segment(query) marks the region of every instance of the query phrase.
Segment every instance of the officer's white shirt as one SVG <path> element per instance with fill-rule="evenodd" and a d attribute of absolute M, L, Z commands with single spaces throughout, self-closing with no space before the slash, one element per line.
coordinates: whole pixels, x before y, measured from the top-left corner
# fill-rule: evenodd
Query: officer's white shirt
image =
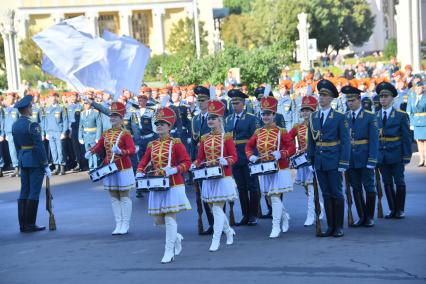
<path fill-rule="evenodd" d="M 321 115 L 324 114 L 324 116 L 323 125 L 324 125 L 329 114 L 331 110 L 331 105 L 329 108 L 324 110 L 325 109 L 321 109 L 320 112 L 320 117 L 321 119 Z"/>
<path fill-rule="evenodd" d="M 389 119 L 390 114 L 392 110 L 392 106 L 390 106 L 386 109 L 382 108 L 382 117 L 383 119 L 386 115 L 387 119 Z"/>
<path fill-rule="evenodd" d="M 361 105 L 357 110 L 353 111 L 351 111 L 351 119 L 353 117 L 353 113 L 355 113 L 355 118 L 357 118 L 359 113 L 361 110 Z"/>

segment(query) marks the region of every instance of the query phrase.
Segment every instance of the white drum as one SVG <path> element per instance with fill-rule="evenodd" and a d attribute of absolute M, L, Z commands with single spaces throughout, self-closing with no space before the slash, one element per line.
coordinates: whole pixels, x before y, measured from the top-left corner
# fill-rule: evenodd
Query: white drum
<path fill-rule="evenodd" d="M 148 176 L 150 177 L 146 177 L 139 179 L 137 179 L 137 189 L 148 191 L 165 191 L 169 189 L 170 187 L 170 181 L 169 177 L 159 176 Z"/>
<path fill-rule="evenodd" d="M 209 166 L 211 167 L 207 167 L 195 169 L 192 171 L 193 175 L 193 179 L 196 180 L 213 179 L 222 178 L 223 176 L 223 170 L 221 166 Z"/>
<path fill-rule="evenodd" d="M 265 175 L 274 173 L 278 172 L 278 168 L 279 169 L 277 161 L 273 160 L 274 161 L 258 162 L 260 163 L 249 164 L 250 174 L 251 175 Z"/>
<path fill-rule="evenodd" d="M 103 166 L 97 168 L 90 171 L 89 170 L 89 175 L 92 181 L 95 182 L 101 180 L 107 176 L 111 175 L 119 171 L 115 163 L 110 163 L 110 164 Z"/>
<path fill-rule="evenodd" d="M 295 155 L 290 158 L 290 163 L 292 167 L 296 169 L 305 167 L 310 165 L 310 164 L 307 157 L 307 153 L 300 153 L 296 155 Z"/>

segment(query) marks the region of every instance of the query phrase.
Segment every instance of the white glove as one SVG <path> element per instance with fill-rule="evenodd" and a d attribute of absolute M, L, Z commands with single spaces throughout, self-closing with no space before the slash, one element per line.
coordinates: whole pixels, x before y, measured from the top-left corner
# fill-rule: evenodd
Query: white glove
<path fill-rule="evenodd" d="M 1 143 L 4 139 L 4 137 L 2 136 L 0 136 L 0 141 Z"/>
<path fill-rule="evenodd" d="M 281 157 L 281 153 L 279 151 L 276 151 L 272 152 L 272 154 L 276 160 L 279 160 Z"/>
<path fill-rule="evenodd" d="M 188 169 L 191 171 L 197 168 L 195 164 L 191 164 L 190 168 Z"/>
<path fill-rule="evenodd" d="M 314 172 L 314 168 L 312 166 L 308 166 L 309 171 Z"/>
<path fill-rule="evenodd" d="M 114 144 L 112 148 L 112 152 L 115 154 L 121 154 L 122 152 L 120 148 L 115 144 Z"/>
<path fill-rule="evenodd" d="M 87 159 L 91 159 L 89 158 L 93 155 L 92 154 L 90 150 L 86 152 L 84 156 L 86 160 Z"/>
<path fill-rule="evenodd" d="M 258 157 L 254 155 L 250 156 L 249 160 L 251 163 L 255 163 L 258 159 Z"/>
<path fill-rule="evenodd" d="M 63 139 L 65 139 L 65 134 L 62 133 L 60 136 L 61 141 Z"/>
<path fill-rule="evenodd" d="M 45 174 L 47 177 L 51 177 L 52 174 L 50 169 L 47 165 L 45 168 Z"/>
<path fill-rule="evenodd" d="M 145 175 L 145 173 L 139 172 L 137 173 L 136 174 L 136 178 L 143 178 Z"/>
<path fill-rule="evenodd" d="M 163 168 L 165 172 L 167 177 L 168 177 L 177 173 L 178 172 L 176 167 L 167 167 Z"/>
<path fill-rule="evenodd" d="M 7 137 L 5 137 L 4 140 L 7 141 L 8 141 Z"/>
<path fill-rule="evenodd" d="M 366 165 L 367 169 L 375 169 L 375 166 L 371 165 L 367 165 L 367 167 Z"/>
<path fill-rule="evenodd" d="M 47 140 L 49 140 L 49 137 L 46 133 L 45 138 Z"/>
<path fill-rule="evenodd" d="M 140 149 L 141 148 L 137 145 L 135 145 L 135 152 L 138 153 Z"/>
<path fill-rule="evenodd" d="M 84 140 L 82 139 L 80 139 L 79 142 L 80 144 L 84 144 Z"/>
<path fill-rule="evenodd" d="M 227 166 L 228 165 L 228 161 L 223 157 L 220 157 L 219 160 L 220 165 L 223 166 Z"/>
<path fill-rule="evenodd" d="M 98 143 L 99 139 L 95 139 L 95 143 Z"/>
<path fill-rule="evenodd" d="M 342 172 L 341 173 L 346 171 L 346 169 L 344 168 L 338 168 L 338 172 Z"/>
<path fill-rule="evenodd" d="M 187 144 L 191 144 L 192 140 L 191 138 L 187 138 Z"/>
<path fill-rule="evenodd" d="M 414 126 L 412 125 L 410 125 L 410 130 L 414 130 Z"/>

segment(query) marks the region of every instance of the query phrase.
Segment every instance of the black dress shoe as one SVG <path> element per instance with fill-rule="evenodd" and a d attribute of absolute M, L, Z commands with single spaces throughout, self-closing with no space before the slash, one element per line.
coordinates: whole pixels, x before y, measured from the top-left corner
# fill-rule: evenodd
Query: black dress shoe
<path fill-rule="evenodd" d="M 241 226 L 248 225 L 249 221 L 249 218 L 248 217 L 244 217 L 239 221 L 241 222 L 236 223 L 235 226 Z"/>
<path fill-rule="evenodd" d="M 213 233 L 213 228 L 211 225 L 208 229 L 200 233 L 200 235 L 212 235 Z"/>
<path fill-rule="evenodd" d="M 141 190 L 137 190 L 136 194 L 136 198 L 142 198 L 143 196 L 142 191 Z"/>
<path fill-rule="evenodd" d="M 258 218 L 263 219 L 272 219 L 272 212 L 268 212 L 267 214 L 263 215 L 262 215 Z"/>
<path fill-rule="evenodd" d="M 250 226 L 256 226 L 258 222 L 258 221 L 257 217 L 253 216 L 250 216 L 249 220 L 247 225 Z"/>
<path fill-rule="evenodd" d="M 71 170 L 74 172 L 80 172 L 81 170 L 80 165 L 77 163 L 76 167 L 75 167 Z"/>
<path fill-rule="evenodd" d="M 19 175 L 19 169 L 17 166 L 11 175 L 11 177 L 18 177 Z"/>

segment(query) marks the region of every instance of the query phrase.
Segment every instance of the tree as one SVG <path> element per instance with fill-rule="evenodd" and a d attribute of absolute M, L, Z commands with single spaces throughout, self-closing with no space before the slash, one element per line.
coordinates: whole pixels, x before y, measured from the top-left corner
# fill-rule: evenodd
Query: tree
<path fill-rule="evenodd" d="M 187 18 L 181 19 L 176 23 L 174 23 L 172 27 L 170 36 L 167 42 L 167 50 L 172 53 L 176 53 L 181 54 L 188 57 L 194 57 L 196 54 L 195 36 L 194 27 L 194 20 Z M 199 24 L 200 36 L 200 40 L 201 54 L 207 54 L 208 51 L 206 38 L 208 34 L 204 29 L 204 23 L 200 21 Z"/>
<path fill-rule="evenodd" d="M 1 71 L 5 72 L 6 68 L 5 63 L 5 55 L 4 44 L 2 36 L 0 36 L 0 71 Z"/>
<path fill-rule="evenodd" d="M 224 0 L 223 2 L 223 6 L 230 9 L 230 13 L 232 14 L 236 14 L 249 13 L 252 9 L 252 2 L 253 4 L 254 0 Z"/>
<path fill-rule="evenodd" d="M 236 46 L 242 48 L 252 48 L 260 45 L 262 38 L 260 32 L 260 26 L 255 23 L 254 22 L 251 15 L 247 14 L 242 14 L 240 15 L 231 15 L 225 19 L 221 32 L 221 37 L 224 41 L 225 47 L 232 46 Z"/>
<path fill-rule="evenodd" d="M 21 56 L 20 60 L 21 64 L 28 66 L 36 66 L 40 68 L 41 67 L 42 59 L 42 51 L 36 44 L 32 39 L 31 37 L 27 37 L 20 42 L 20 52 Z"/>

